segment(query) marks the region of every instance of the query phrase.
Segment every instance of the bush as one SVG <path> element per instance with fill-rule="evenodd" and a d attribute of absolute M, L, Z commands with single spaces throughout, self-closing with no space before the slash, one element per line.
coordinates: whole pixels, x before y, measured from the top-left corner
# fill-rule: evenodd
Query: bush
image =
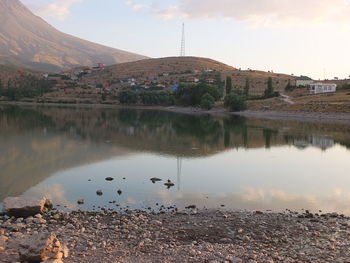
<path fill-rule="evenodd" d="M 176 100 L 178 104 L 180 104 L 184 106 L 200 106 L 201 104 L 201 99 L 203 95 L 207 93 L 211 95 L 214 99 L 214 101 L 215 101 L 219 100 L 222 96 L 222 91 L 219 87 L 215 85 L 211 85 L 203 83 L 200 83 L 196 84 L 181 84 L 176 91 L 174 95 Z"/>
<path fill-rule="evenodd" d="M 140 92 L 139 96 L 142 103 L 142 104 L 147 105 L 173 105 L 174 103 L 174 97 L 170 92 L 164 91 L 142 91 L 144 92 Z"/>
<path fill-rule="evenodd" d="M 129 90 L 124 90 L 119 93 L 118 98 L 121 104 L 135 104 L 140 103 L 144 105 L 164 105 L 166 106 L 175 104 L 174 103 L 174 96 L 171 92 L 165 91 L 138 91 L 140 92 Z"/>
<path fill-rule="evenodd" d="M 225 97 L 225 101 L 224 103 L 225 107 L 229 109 L 231 111 L 241 111 L 246 109 L 247 107 L 246 101 L 246 97 L 241 90 L 235 90 Z"/>
<path fill-rule="evenodd" d="M 273 81 L 271 77 L 269 77 L 268 80 L 268 85 L 264 92 L 264 97 L 267 98 L 271 98 L 276 96 L 273 86 Z"/>
<path fill-rule="evenodd" d="M 210 93 L 205 93 L 201 98 L 201 108 L 203 109 L 210 110 L 213 106 L 215 102 L 215 101 L 214 97 L 209 94 Z"/>

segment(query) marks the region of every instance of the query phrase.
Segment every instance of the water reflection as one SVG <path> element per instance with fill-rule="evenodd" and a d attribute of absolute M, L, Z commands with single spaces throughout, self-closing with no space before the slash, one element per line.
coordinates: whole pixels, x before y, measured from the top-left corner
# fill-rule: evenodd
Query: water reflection
<path fill-rule="evenodd" d="M 323 172 L 340 169 L 347 169 L 346 164 L 340 162 L 339 151 L 345 159 L 350 156 L 347 150 L 350 146 L 350 127 L 342 125 L 312 124 L 292 122 L 257 120 L 248 120 L 237 116 L 213 117 L 205 115 L 197 116 L 150 110 L 71 108 L 1 106 L 0 111 L 0 203 L 6 196 L 21 195 L 50 195 L 57 202 L 64 204 L 73 209 L 77 207 L 76 200 L 83 198 L 87 200 L 85 209 L 91 209 L 92 204 L 103 205 L 116 198 L 116 190 L 121 189 L 122 193 L 118 198 L 118 204 L 138 207 L 151 205 L 157 202 L 184 204 L 195 203 L 205 206 L 212 206 L 222 203 L 233 208 L 275 209 L 308 207 L 314 208 L 337 209 L 343 205 L 334 206 L 330 204 L 340 203 L 330 195 L 340 189 L 345 192 L 350 190 L 345 172 L 339 172 L 336 178 Z M 175 181 L 175 187 L 167 190 L 162 183 L 152 184 L 148 180 L 154 176 Z M 247 196 L 247 189 L 259 189 L 260 194 L 254 198 Z M 317 183 L 322 190 L 314 191 L 312 185 L 316 183 L 306 176 L 322 181 Z M 101 179 L 109 176 L 116 177 L 115 183 L 108 184 Z M 102 198 L 95 195 L 96 189 L 106 189 Z M 290 166 L 293 161 L 296 166 L 301 164 L 301 158 L 305 159 L 304 168 Z M 316 163 L 322 162 L 325 167 Z"/>

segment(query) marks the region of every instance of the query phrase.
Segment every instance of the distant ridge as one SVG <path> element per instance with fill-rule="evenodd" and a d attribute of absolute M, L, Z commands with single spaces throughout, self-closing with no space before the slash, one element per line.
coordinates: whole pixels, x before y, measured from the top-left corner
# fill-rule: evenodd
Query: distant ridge
<path fill-rule="evenodd" d="M 89 66 L 99 62 L 109 65 L 139 60 L 147 57 L 108 47 L 91 42 L 60 32 L 42 19 L 34 14 L 18 0 L 0 0 L 0 64 L 9 64 L 26 67 L 37 70 L 50 71 L 58 71 L 82 65 Z"/>

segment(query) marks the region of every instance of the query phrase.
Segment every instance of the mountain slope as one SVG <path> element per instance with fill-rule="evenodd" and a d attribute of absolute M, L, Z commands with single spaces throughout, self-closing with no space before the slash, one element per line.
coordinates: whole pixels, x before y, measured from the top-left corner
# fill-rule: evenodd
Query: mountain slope
<path fill-rule="evenodd" d="M 91 66 L 95 63 L 101 62 L 109 65 L 126 62 L 139 60 L 146 57 L 101 45 L 77 38 L 59 31 L 31 12 L 18 0 L 0 0 L 0 62 L 5 63 L 28 67 L 39 70 L 51 70 L 55 71 L 69 68 L 81 65 Z"/>

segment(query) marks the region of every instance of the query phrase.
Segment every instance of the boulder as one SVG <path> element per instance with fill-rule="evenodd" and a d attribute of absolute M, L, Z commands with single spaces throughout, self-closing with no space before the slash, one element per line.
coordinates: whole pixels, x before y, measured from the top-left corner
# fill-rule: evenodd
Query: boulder
<path fill-rule="evenodd" d="M 55 235 L 48 233 L 40 233 L 42 234 L 37 234 L 26 237 L 20 242 L 19 247 L 19 253 L 21 262 L 27 262 L 32 263 L 45 261 L 52 260 L 51 262 L 60 262 L 61 258 L 68 257 L 68 250 L 66 246 L 61 244 L 59 240 L 57 239 Z"/>
<path fill-rule="evenodd" d="M 51 201 L 45 198 L 37 198 L 15 197 L 7 197 L 3 202 L 3 211 L 6 215 L 10 216 L 21 217 L 26 217 L 33 216 L 37 214 L 45 212 L 50 209 L 52 205 Z"/>

